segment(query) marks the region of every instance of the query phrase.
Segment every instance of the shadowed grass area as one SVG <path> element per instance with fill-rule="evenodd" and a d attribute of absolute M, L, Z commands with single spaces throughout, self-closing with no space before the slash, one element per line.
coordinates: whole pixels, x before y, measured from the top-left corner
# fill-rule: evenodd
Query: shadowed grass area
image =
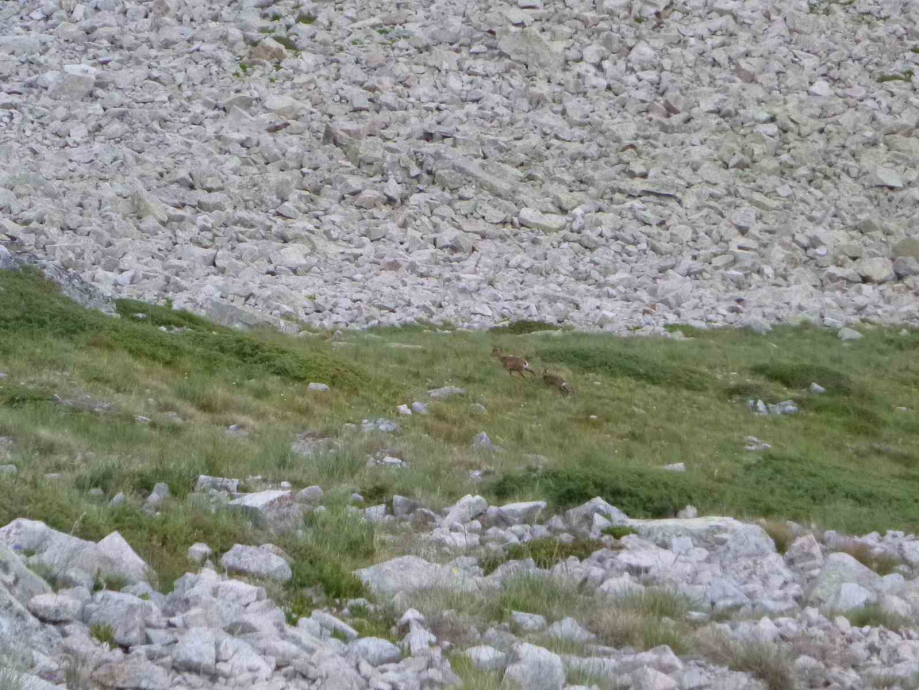
<path fill-rule="evenodd" d="M 338 386 L 355 387 L 366 381 L 366 376 L 330 353 L 308 352 L 278 343 L 274 333 L 241 333 L 208 322 L 192 315 L 131 300 L 121 300 L 116 304 L 121 319 L 113 319 L 97 312 L 76 308 L 70 300 L 56 291 L 54 285 L 44 281 L 35 270 L 5 271 L 2 280 L 3 298 L 0 302 L 0 355 L 11 356 L 24 346 L 23 338 L 63 340 L 77 348 L 93 348 L 102 356 L 109 352 L 123 352 L 138 360 L 170 367 L 244 379 L 267 376 L 278 376 L 295 381 L 322 380 Z M 187 329 L 180 332 L 161 331 L 159 327 Z"/>

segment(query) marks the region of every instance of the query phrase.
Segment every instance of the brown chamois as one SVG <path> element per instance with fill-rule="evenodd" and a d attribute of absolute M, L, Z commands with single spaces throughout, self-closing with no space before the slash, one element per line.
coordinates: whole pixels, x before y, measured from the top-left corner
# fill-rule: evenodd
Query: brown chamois
<path fill-rule="evenodd" d="M 492 352 L 492 356 L 500 360 L 503 366 L 512 376 L 514 372 L 519 373 L 522 378 L 525 378 L 524 372 L 529 372 L 535 377 L 536 373 L 530 368 L 528 362 L 523 358 L 507 354 L 495 347 Z"/>
<path fill-rule="evenodd" d="M 548 373 L 548 369 L 544 369 L 543 380 L 546 385 L 552 387 L 557 388 L 563 395 L 567 396 L 572 393 L 576 392 L 569 382 L 565 380 L 560 376 Z"/>

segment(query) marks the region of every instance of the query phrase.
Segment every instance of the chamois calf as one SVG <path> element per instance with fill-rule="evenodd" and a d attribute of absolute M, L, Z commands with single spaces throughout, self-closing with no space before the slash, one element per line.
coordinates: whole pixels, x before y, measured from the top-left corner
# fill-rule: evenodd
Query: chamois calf
<path fill-rule="evenodd" d="M 560 376 L 548 373 L 548 369 L 544 369 L 543 380 L 546 385 L 552 387 L 557 388 L 563 395 L 567 396 L 575 392 L 575 391 L 571 384 Z"/>

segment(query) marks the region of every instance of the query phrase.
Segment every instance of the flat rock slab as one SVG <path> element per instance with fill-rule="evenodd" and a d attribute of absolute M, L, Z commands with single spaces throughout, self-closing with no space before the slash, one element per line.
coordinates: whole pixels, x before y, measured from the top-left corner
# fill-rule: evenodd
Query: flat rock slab
<path fill-rule="evenodd" d="M 220 565 L 229 572 L 276 580 L 284 582 L 292 579 L 292 572 L 289 565 L 284 559 L 267 549 L 260 547 L 239 545 L 237 544 L 220 558 Z"/>
<path fill-rule="evenodd" d="M 476 580 L 461 573 L 454 573 L 450 568 L 429 562 L 417 556 L 404 556 L 353 572 L 376 594 L 391 596 L 401 592 L 408 592 L 423 588 L 441 587 L 463 591 L 473 591 L 478 588 Z"/>

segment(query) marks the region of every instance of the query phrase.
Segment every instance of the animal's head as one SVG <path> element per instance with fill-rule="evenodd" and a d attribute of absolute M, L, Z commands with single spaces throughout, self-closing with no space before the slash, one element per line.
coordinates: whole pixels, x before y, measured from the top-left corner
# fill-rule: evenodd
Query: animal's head
<path fill-rule="evenodd" d="M 491 356 L 495 357 L 499 357 L 503 354 L 499 348 L 495 347 L 492 351 Z"/>

